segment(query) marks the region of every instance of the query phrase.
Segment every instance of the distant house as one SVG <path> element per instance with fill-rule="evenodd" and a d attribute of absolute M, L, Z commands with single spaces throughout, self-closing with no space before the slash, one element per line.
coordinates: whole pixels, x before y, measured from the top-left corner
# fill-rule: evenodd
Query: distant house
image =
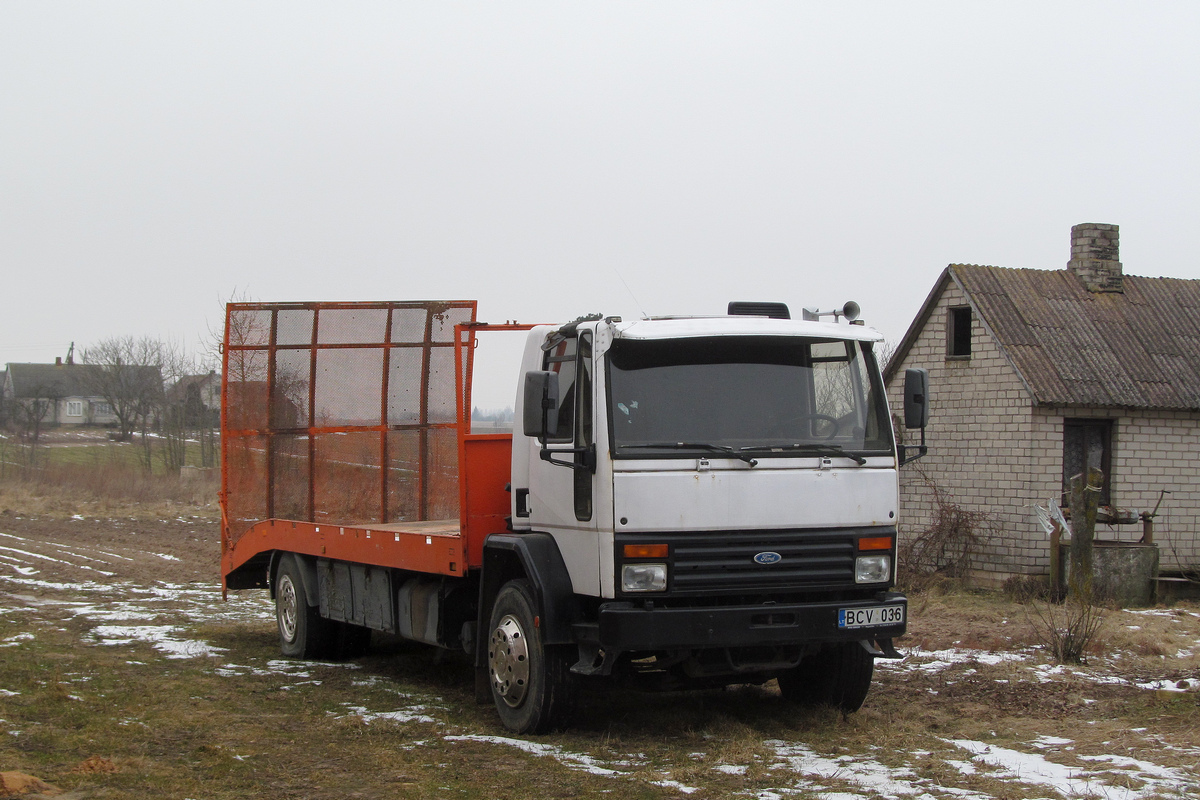
<path fill-rule="evenodd" d="M 221 375 L 213 371 L 204 374 L 185 376 L 179 379 L 167 392 L 167 402 L 172 405 L 183 407 L 187 412 L 189 424 L 197 424 L 204 423 L 213 427 L 218 426 L 221 402 Z"/>
<path fill-rule="evenodd" d="M 116 418 L 109 403 L 92 388 L 94 381 L 89 381 L 89 373 L 99 368 L 91 365 L 64 363 L 60 359 L 54 364 L 9 363 L 4 373 L 3 396 L 30 409 L 36 405 L 42 409 L 41 424 L 58 425 L 115 424 Z"/>
<path fill-rule="evenodd" d="M 8 363 L 2 391 L 5 399 L 30 409 L 40 409 L 40 425 L 117 425 L 119 418 L 99 387 L 105 384 L 101 372 L 110 368 L 89 364 L 77 364 L 57 359 L 54 364 Z M 152 366 L 124 367 L 117 391 L 123 391 L 125 399 L 131 399 L 138 393 L 161 392 L 162 381 L 158 367 Z"/>
<path fill-rule="evenodd" d="M 956 504 L 992 515 L 1003 533 L 975 567 L 993 584 L 1015 574 L 1046 574 L 1050 544 L 1031 507 L 1058 498 L 1070 477 L 1093 465 L 1105 471 L 1101 505 L 1110 507 L 1110 517 L 1130 519 L 1162 502 L 1154 529 L 1165 571 L 1200 567 L 1200 281 L 1123 275 L 1117 225 L 1085 224 L 1072 227 L 1071 258 L 1063 271 L 952 264 L 942 273 L 888 365 L 884 376 L 892 403 L 901 403 L 905 367 L 924 367 L 930 372 L 932 420 L 927 432 L 930 454 L 906 469 L 902 478 L 903 536 L 912 536 L 928 526 L 936 510 L 931 484 Z M 1098 526 L 1097 537 L 1137 541 L 1142 535 L 1141 525 Z"/>

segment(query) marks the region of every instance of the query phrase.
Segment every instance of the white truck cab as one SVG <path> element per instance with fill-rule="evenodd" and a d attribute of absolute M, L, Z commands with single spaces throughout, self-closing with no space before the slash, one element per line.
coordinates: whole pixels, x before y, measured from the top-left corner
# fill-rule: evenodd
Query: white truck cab
<path fill-rule="evenodd" d="M 732 314 L 726 316 L 651 319 L 585 318 L 560 327 L 542 326 L 530 330 L 524 352 L 522 390 L 518 391 L 511 480 L 513 533 L 549 536 L 569 578 L 573 675 L 729 684 L 778 677 L 785 694 L 857 709 L 865 697 L 875 656 L 895 654 L 890 640 L 905 631 L 906 598 L 893 592 L 899 472 L 906 450 L 897 447 L 874 348 L 882 335 L 862 325 Z M 914 370 L 906 419 L 924 428 L 926 379 Z"/>

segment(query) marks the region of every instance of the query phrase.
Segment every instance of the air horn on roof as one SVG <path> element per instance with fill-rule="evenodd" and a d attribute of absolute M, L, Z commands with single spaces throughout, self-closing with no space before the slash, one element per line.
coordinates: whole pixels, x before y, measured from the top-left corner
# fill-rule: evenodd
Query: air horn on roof
<path fill-rule="evenodd" d="M 802 319 L 809 321 L 819 321 L 822 316 L 833 316 L 836 323 L 842 316 L 846 318 L 848 322 L 853 323 L 858 320 L 861 310 L 860 305 L 851 300 L 846 302 L 841 309 L 836 309 L 828 311 L 821 311 L 814 307 L 802 309 Z"/>

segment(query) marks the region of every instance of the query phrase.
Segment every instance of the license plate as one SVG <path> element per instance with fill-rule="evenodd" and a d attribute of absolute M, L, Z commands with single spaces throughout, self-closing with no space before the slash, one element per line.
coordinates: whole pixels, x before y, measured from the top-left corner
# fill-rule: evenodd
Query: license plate
<path fill-rule="evenodd" d="M 905 606 L 898 604 L 871 607 L 838 609 L 838 628 L 847 629 L 888 626 L 905 623 Z"/>

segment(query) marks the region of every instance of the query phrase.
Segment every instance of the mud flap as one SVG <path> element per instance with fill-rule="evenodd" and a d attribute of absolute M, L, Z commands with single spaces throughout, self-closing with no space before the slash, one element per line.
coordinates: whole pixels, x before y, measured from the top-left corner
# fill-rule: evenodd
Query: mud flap
<path fill-rule="evenodd" d="M 863 640 L 859 642 L 865 650 L 872 655 L 878 658 L 895 659 L 902 659 L 903 657 L 894 647 L 892 639 L 888 638 L 874 641 L 868 640 Z"/>
<path fill-rule="evenodd" d="M 479 705 L 492 705 L 494 701 L 492 693 L 490 677 L 487 666 L 476 666 L 474 672 L 474 688 L 475 702 Z"/>

